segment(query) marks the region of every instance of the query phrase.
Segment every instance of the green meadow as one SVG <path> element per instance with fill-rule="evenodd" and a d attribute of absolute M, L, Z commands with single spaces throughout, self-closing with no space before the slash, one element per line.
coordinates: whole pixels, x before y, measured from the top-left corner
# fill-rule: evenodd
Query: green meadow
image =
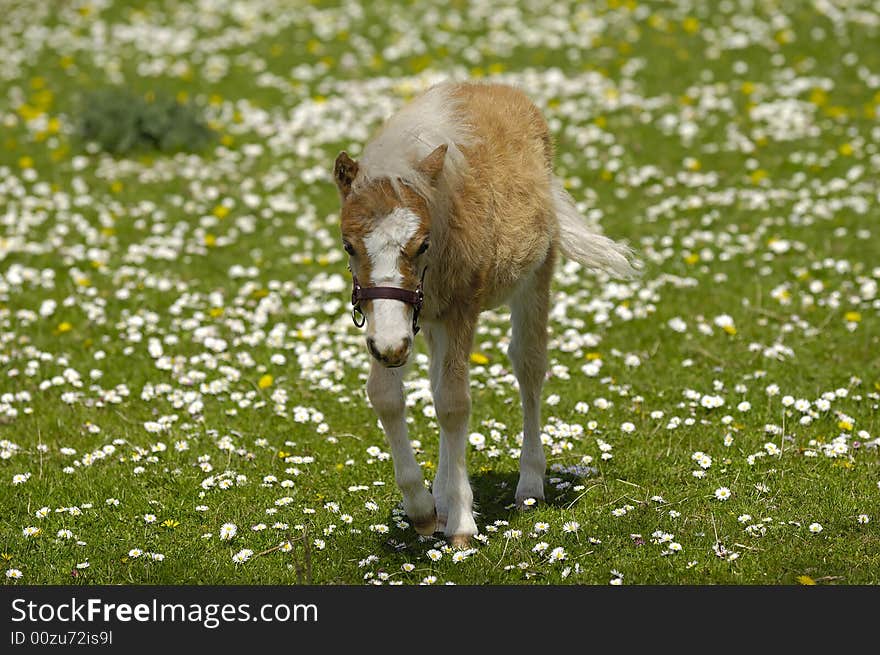
<path fill-rule="evenodd" d="M 9 584 L 877 584 L 880 579 L 880 51 L 880 7 L 875 1 L 557 2 L 207 2 L 87 0 L 36 3 L 0 0 L 0 494 L 0 581 Z M 419 538 L 403 514 L 388 447 L 364 391 L 370 356 L 349 315 L 350 280 L 340 239 L 332 163 L 342 148 L 355 156 L 384 118 L 433 82 L 471 78 L 515 84 L 543 109 L 556 139 L 558 172 L 590 222 L 631 245 L 644 265 L 640 279 L 621 282 L 562 261 L 552 289 L 550 370 L 544 390 L 543 435 L 548 461 L 546 502 L 524 512 L 513 508 L 521 434 L 518 392 L 506 354 L 510 323 L 505 308 L 484 314 L 471 358 L 472 414 L 468 455 L 480 533 L 469 550 L 452 550 L 440 534 Z M 437 463 L 438 428 L 428 387 L 425 348 L 419 340 L 406 387 L 411 438 L 428 481 Z"/>

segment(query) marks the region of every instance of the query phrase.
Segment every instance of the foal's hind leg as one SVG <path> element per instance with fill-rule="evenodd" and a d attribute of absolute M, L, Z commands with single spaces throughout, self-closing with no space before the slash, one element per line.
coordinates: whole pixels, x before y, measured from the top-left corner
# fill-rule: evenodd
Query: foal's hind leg
<path fill-rule="evenodd" d="M 547 327 L 550 283 L 555 259 L 552 252 L 539 269 L 521 287 L 511 301 L 512 338 L 508 351 L 520 389 L 523 417 L 523 439 L 520 461 L 520 476 L 516 491 L 515 499 L 518 507 L 522 508 L 524 501 L 529 498 L 544 500 L 543 480 L 546 468 L 546 458 L 540 436 L 541 424 L 541 393 L 547 366 Z"/>
<path fill-rule="evenodd" d="M 447 509 L 447 518 L 444 532 L 454 547 L 465 547 L 477 530 L 472 511 L 473 496 L 467 473 L 466 458 L 468 426 L 471 406 L 469 388 L 469 360 L 477 314 L 463 315 L 439 325 L 432 330 L 431 349 L 431 375 L 435 407 L 441 431 L 441 464 L 438 471 L 438 476 L 446 469 L 445 488 L 435 489 L 435 494 L 444 492 Z"/>
<path fill-rule="evenodd" d="M 403 494 L 404 510 L 418 533 L 424 535 L 429 535 L 434 532 L 436 523 L 433 498 L 425 487 L 422 472 L 415 458 L 408 434 L 405 418 L 405 405 L 403 389 L 403 368 L 386 368 L 374 360 L 371 368 L 367 386 L 368 395 L 385 431 L 392 453 L 396 481 Z"/>

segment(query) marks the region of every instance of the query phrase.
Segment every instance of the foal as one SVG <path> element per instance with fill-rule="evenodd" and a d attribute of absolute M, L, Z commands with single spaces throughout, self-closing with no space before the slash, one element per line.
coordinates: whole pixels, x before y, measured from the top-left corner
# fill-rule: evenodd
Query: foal
<path fill-rule="evenodd" d="M 452 545 L 465 548 L 477 530 L 472 510 L 472 493 L 466 470 L 466 447 L 470 412 L 469 361 L 480 311 L 508 303 L 511 309 L 512 337 L 508 352 L 519 386 L 523 415 L 523 438 L 516 501 L 519 506 L 528 498 L 542 500 L 546 462 L 540 437 L 540 396 L 547 365 L 546 356 L 549 288 L 559 253 L 586 266 L 628 278 L 632 273 L 629 249 L 588 228 L 553 170 L 551 137 L 542 114 L 523 93 L 507 85 L 475 83 L 446 83 L 432 87 L 393 116 L 366 146 L 358 163 L 342 152 L 335 161 L 334 176 L 342 200 L 341 231 L 354 281 L 353 315 L 359 327 L 367 322 L 366 343 L 373 360 L 366 390 L 391 446 L 396 481 L 402 492 L 405 511 L 420 535 L 443 531 Z M 403 387 L 404 372 L 420 322 L 430 353 L 430 381 L 440 432 L 439 459 L 431 493 L 427 490 L 408 437 Z"/>

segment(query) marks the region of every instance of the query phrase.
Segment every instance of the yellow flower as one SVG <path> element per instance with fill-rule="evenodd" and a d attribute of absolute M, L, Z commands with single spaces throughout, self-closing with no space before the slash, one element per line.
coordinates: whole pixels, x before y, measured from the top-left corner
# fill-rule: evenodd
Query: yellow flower
<path fill-rule="evenodd" d="M 658 14 L 652 14 L 648 19 L 649 26 L 657 30 L 664 30 L 668 29 L 668 23 L 664 17 Z"/>
<path fill-rule="evenodd" d="M 223 219 L 228 215 L 230 211 L 227 206 L 221 204 L 214 207 L 212 211 L 213 215 L 219 219 Z"/>
<path fill-rule="evenodd" d="M 780 31 L 775 34 L 774 38 L 776 42 L 783 45 L 789 43 L 794 40 L 794 33 L 790 30 L 785 29 Z"/>
<path fill-rule="evenodd" d="M 809 586 L 813 586 L 817 584 L 815 580 L 809 576 L 805 575 L 801 575 L 796 578 L 799 584 Z"/>
<path fill-rule="evenodd" d="M 732 325 L 724 325 L 722 329 L 727 333 L 731 335 L 733 335 L 737 334 L 737 332 L 736 328 Z"/>
<path fill-rule="evenodd" d="M 840 154 L 844 156 L 850 156 L 853 154 L 854 150 L 853 146 L 849 143 L 844 143 L 838 149 Z"/>
<path fill-rule="evenodd" d="M 221 307 L 215 307 L 211 309 L 209 313 L 211 317 L 216 318 L 217 318 L 223 315 L 224 311 L 225 310 Z"/>
<path fill-rule="evenodd" d="M 69 322 L 65 321 L 65 322 L 60 323 L 57 328 L 57 332 L 60 333 L 65 333 L 71 330 L 73 326 Z"/>
<path fill-rule="evenodd" d="M 258 380 L 258 385 L 260 389 L 265 389 L 273 385 L 273 376 L 269 374 L 265 374 Z"/>
<path fill-rule="evenodd" d="M 26 103 L 19 106 L 16 111 L 24 120 L 29 122 L 45 113 L 42 109 L 30 105 Z"/>
<path fill-rule="evenodd" d="M 696 33 L 699 29 L 699 22 L 696 18 L 692 17 L 686 17 L 682 23 L 682 27 L 684 31 L 690 34 Z"/>
<path fill-rule="evenodd" d="M 697 263 L 700 259 L 699 254 L 695 253 L 692 253 L 685 258 L 685 262 L 689 265 L 693 265 Z"/>
<path fill-rule="evenodd" d="M 204 244 L 209 247 L 212 247 L 216 245 L 216 237 L 212 234 L 209 233 L 204 236 Z"/>
<path fill-rule="evenodd" d="M 277 456 L 282 459 L 286 458 L 290 456 L 290 453 L 289 453 L 285 451 L 282 450 L 278 451 Z"/>
<path fill-rule="evenodd" d="M 851 322 L 861 322 L 861 314 L 855 311 L 851 311 L 846 313 L 844 317 L 846 321 Z"/>
<path fill-rule="evenodd" d="M 176 527 L 176 526 L 180 525 L 180 522 L 172 519 L 165 519 L 167 520 L 163 521 L 161 525 L 165 527 L 172 528 Z"/>
<path fill-rule="evenodd" d="M 34 164 L 34 160 L 28 156 L 22 156 L 19 160 L 19 167 L 23 169 L 33 168 Z"/>
<path fill-rule="evenodd" d="M 488 357 L 478 352 L 473 352 L 475 353 L 471 353 L 470 358 L 471 362 L 475 364 L 482 365 L 487 364 L 489 361 Z"/>
<path fill-rule="evenodd" d="M 827 103 L 827 93 L 821 88 L 816 87 L 812 89 L 809 98 L 809 102 L 818 106 L 821 106 Z"/>
<path fill-rule="evenodd" d="M 842 420 L 838 422 L 838 427 L 843 430 L 851 431 L 853 429 L 853 425 L 850 421 Z"/>

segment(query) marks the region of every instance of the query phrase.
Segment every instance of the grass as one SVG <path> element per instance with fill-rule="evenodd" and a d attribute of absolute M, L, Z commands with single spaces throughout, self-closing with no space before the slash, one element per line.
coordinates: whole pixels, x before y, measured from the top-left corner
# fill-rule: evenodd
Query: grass
<path fill-rule="evenodd" d="M 851 3 L 833 20 L 796 1 L 682 11 L 667 3 L 608 1 L 577 12 L 558 4 L 484 13 L 480 4 L 371 3 L 361 13 L 333 5 L 260 3 L 246 16 L 221 6 L 207 13 L 184 3 L 7 3 L 0 87 L 8 101 L 0 147 L 0 366 L 0 555 L 6 584 L 360 584 L 366 581 L 574 584 L 874 584 L 880 581 L 880 508 L 878 308 L 878 81 L 877 28 L 855 13 L 870 3 Z M 363 393 L 369 355 L 346 314 L 348 283 L 336 225 L 338 201 L 328 173 L 339 149 L 356 152 L 386 113 L 441 76 L 488 76 L 521 85 L 547 113 L 558 141 L 558 171 L 609 236 L 628 239 L 647 263 L 642 280 L 626 285 L 562 267 L 557 275 L 550 376 L 544 391 L 549 471 L 546 504 L 523 514 L 512 510 L 520 413 L 505 354 L 509 326 L 504 311 L 486 313 L 477 338 L 472 375 L 474 445 L 468 460 L 485 543 L 458 563 L 439 537 L 422 541 L 403 520 L 386 445 Z M 110 84 L 190 103 L 202 109 L 219 143 L 202 154 L 143 152 L 117 159 L 78 141 L 82 95 Z M 421 357 L 410 374 L 411 434 L 429 480 L 436 462 L 437 430 L 424 389 L 426 362 Z M 52 32 L 39 47 L 22 35 L 37 24 Z M 101 23 L 114 35 L 99 46 L 91 40 Z M 218 537 L 226 522 L 239 528 L 231 541 Z M 693 457 L 698 451 L 712 457 L 705 471 Z M 232 560 L 243 548 L 254 553 L 242 564 Z M 810 401 L 802 410 L 782 399 Z M 563 562 L 547 557 L 564 547 Z"/>

